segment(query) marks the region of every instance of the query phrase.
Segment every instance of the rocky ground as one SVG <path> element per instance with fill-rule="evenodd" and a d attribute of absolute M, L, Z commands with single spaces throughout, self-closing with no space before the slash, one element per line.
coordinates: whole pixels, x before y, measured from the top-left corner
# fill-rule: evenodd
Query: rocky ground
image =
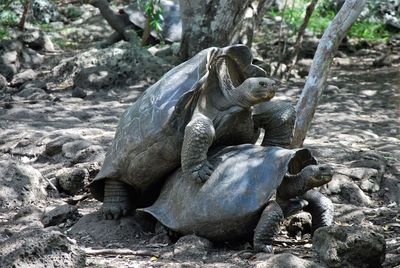
<path fill-rule="evenodd" d="M 105 153 L 110 145 L 121 113 L 151 84 L 176 63 L 174 56 L 177 47 L 151 48 L 147 50 L 135 44 L 121 43 L 102 49 L 92 43 L 69 50 L 61 49 L 45 38 L 24 36 L 18 43 L 2 43 L 1 52 L 14 59 L 7 72 L 2 65 L 0 86 L 0 267 L 29 266 L 47 267 L 58 266 L 83 267 L 266 267 L 380 267 L 400 267 L 400 75 L 400 53 L 394 49 L 387 62 L 380 64 L 376 60 L 388 51 L 384 44 L 370 44 L 350 53 L 345 48 L 335 59 L 311 129 L 304 146 L 311 149 L 320 162 L 333 164 L 336 168 L 333 180 L 321 189 L 335 204 L 334 226 L 317 231 L 313 238 L 309 235 L 310 217 L 305 212 L 285 220 L 275 244 L 274 255 L 262 253 L 254 254 L 249 243 L 215 244 L 195 236 L 184 236 L 174 243 L 166 243 L 165 237 L 155 235 L 154 226 L 144 219 L 133 215 L 116 221 L 103 220 L 97 212 L 102 204 L 92 198 L 85 187 L 101 168 Z M 284 82 L 276 97 L 290 100 L 294 103 L 304 83 L 301 74 L 307 72 L 312 59 L 300 59 L 296 77 Z M 77 40 L 101 40 L 105 33 L 95 31 L 95 24 L 81 23 L 69 35 Z M 259 43 L 256 47 L 265 66 L 276 66 L 265 45 Z M 86 16 L 95 22 L 95 17 Z"/>

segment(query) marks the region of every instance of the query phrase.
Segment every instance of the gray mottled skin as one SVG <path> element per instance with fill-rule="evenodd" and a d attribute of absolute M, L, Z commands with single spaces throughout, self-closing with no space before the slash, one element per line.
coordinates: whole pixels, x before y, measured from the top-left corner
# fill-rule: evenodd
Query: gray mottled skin
<path fill-rule="evenodd" d="M 308 191 L 315 187 L 328 183 L 333 175 L 330 167 L 326 165 L 317 165 L 315 160 L 307 149 L 290 150 L 278 147 L 266 147 L 248 144 L 223 148 L 208 158 L 215 170 L 204 184 L 199 184 L 187 179 L 181 169 L 172 174 L 165 184 L 158 199 L 152 206 L 137 210 L 149 213 L 169 229 L 182 234 L 194 234 L 216 241 L 225 241 L 253 237 L 254 249 L 258 251 L 272 252 L 272 240 L 278 231 L 280 220 L 284 217 L 295 213 L 304 208 L 308 208 L 312 215 L 316 217 L 313 223 L 317 227 L 331 224 L 333 211 L 324 207 L 332 203 L 321 195 L 317 196 L 314 192 L 309 195 Z M 276 201 L 271 199 L 276 189 L 277 195 Z"/>
<path fill-rule="evenodd" d="M 194 57 L 171 70 L 156 83 L 145 91 L 142 95 L 121 117 L 112 145 L 106 156 L 102 169 L 90 186 L 94 197 L 103 202 L 103 212 L 107 219 L 117 218 L 126 213 L 126 207 L 130 204 L 134 207 L 142 207 L 146 205 L 139 202 L 151 197 L 155 199 L 157 195 L 149 192 L 163 182 L 167 176 L 181 165 L 186 178 L 198 182 L 205 182 L 214 169 L 207 159 L 208 148 L 224 145 L 251 143 L 258 137 L 258 126 L 253 125 L 252 106 L 268 101 L 273 97 L 277 84 L 272 80 L 264 77 L 265 71 L 251 64 L 252 56 L 249 48 L 240 44 L 223 48 L 210 48 L 202 51 Z M 109 183 L 103 184 L 108 180 L 113 180 L 112 188 L 108 188 Z M 114 197 L 120 193 L 121 197 Z"/>

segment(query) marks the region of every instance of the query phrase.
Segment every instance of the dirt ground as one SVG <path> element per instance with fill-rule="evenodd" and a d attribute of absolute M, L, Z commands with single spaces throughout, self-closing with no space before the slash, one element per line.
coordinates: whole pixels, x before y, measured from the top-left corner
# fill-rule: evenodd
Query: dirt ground
<path fill-rule="evenodd" d="M 84 167 L 95 172 L 102 163 L 104 155 L 111 143 L 120 115 L 147 87 L 152 81 L 143 81 L 127 86 L 115 87 L 111 90 L 85 89 L 86 98 L 72 97 L 74 89 L 57 81 L 50 74 L 56 62 L 79 51 L 58 51 L 45 54 L 45 62 L 34 84 L 43 81 L 47 84 L 45 93 L 32 100 L 33 93 L 13 95 L 13 101 L 0 100 L 2 107 L 0 114 L 0 160 L 30 166 L 40 172 L 40 179 L 47 186 L 44 198 L 39 198 L 39 193 L 35 194 L 30 203 L 8 204 L 8 209 L 0 212 L 0 242 L 26 228 L 34 228 L 32 224 L 53 208 L 68 203 L 77 208 L 78 214 L 57 222 L 58 230 L 75 240 L 78 247 L 86 253 L 86 267 L 250 267 L 263 264 L 271 255 L 262 253 L 254 254 L 248 243 L 228 244 L 219 244 L 209 248 L 197 245 L 199 241 L 168 245 L 162 237 L 154 237 L 152 226 L 148 226 L 146 221 L 132 217 L 128 217 L 117 221 L 102 220 L 97 212 L 102 204 L 86 194 L 86 189 L 73 195 L 52 188 L 48 182 L 54 183 L 59 173 L 68 168 Z M 358 54 L 335 59 L 328 80 L 328 86 L 321 97 L 313 123 L 303 147 L 311 149 L 320 162 L 334 164 L 336 172 L 332 182 L 321 190 L 331 198 L 335 205 L 335 225 L 361 225 L 378 227 L 384 235 L 387 246 L 384 267 L 400 267 L 400 66 L 399 55 L 394 55 L 393 65 L 378 68 L 372 66 L 374 55 L 358 52 Z M 275 254 L 291 253 L 306 260 L 311 260 L 322 265 L 321 260 L 312 248 L 312 240 L 306 233 L 296 237 L 291 237 L 285 227 L 290 223 L 285 222 L 275 243 Z M 291 100 L 294 104 L 304 83 L 304 79 L 296 78 L 283 83 L 275 97 Z M 40 211 L 29 224 L 18 221 L 20 208 L 32 204 Z M 365 179 L 351 173 L 356 168 L 375 170 L 374 176 Z M 180 248 L 191 247 L 180 255 Z M 352 188 L 343 188 L 347 184 L 356 185 Z M 28 215 L 35 215 L 31 209 Z"/>

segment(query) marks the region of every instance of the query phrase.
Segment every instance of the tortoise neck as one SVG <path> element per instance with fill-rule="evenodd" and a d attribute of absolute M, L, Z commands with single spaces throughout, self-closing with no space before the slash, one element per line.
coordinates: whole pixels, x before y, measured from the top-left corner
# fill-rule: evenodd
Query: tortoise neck
<path fill-rule="evenodd" d="M 278 187 L 277 192 L 278 196 L 283 199 L 289 199 L 303 194 L 308 190 L 307 187 L 307 181 L 305 177 L 300 174 L 302 173 L 297 173 L 299 174 L 286 174 L 283 179 L 281 185 Z"/>

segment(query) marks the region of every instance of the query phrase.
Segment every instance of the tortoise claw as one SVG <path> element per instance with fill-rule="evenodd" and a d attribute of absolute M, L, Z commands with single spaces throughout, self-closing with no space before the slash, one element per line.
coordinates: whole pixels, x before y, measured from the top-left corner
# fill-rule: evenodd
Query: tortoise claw
<path fill-rule="evenodd" d="M 128 213 L 128 208 L 127 208 L 122 204 L 108 204 L 104 203 L 102 208 L 103 218 L 106 220 L 117 220 L 122 217 L 127 215 Z"/>
<path fill-rule="evenodd" d="M 192 171 L 190 175 L 189 173 L 189 177 L 198 183 L 202 183 L 206 182 L 211 175 L 214 169 L 213 168 L 211 164 L 207 161 L 204 162 L 206 163 L 200 164 L 198 165 L 193 168 L 193 173 Z"/>

